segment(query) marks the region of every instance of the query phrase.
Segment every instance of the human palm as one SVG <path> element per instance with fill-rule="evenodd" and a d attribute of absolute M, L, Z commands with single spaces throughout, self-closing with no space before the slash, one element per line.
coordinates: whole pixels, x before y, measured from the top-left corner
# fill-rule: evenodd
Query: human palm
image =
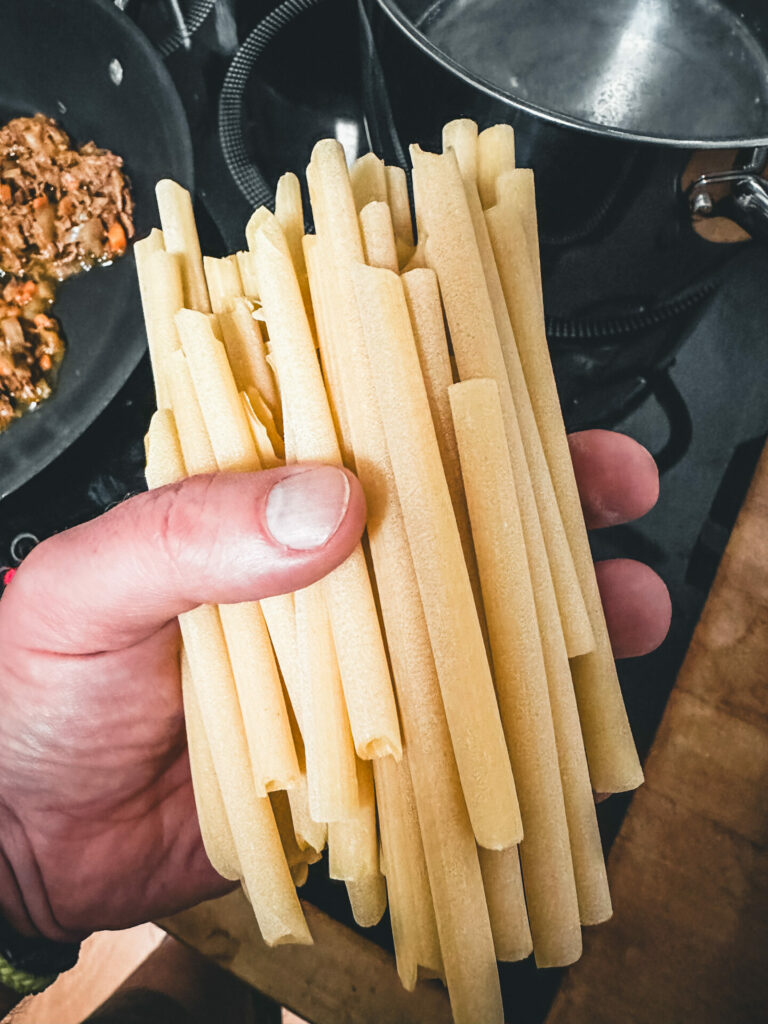
<path fill-rule="evenodd" d="M 365 504 L 355 478 L 327 469 L 311 473 L 295 467 L 261 473 L 200 477 L 132 499 L 94 521 L 45 541 L 25 562 L 0 602 L 0 707 L 0 897 L 4 914 L 16 928 L 58 939 L 76 939 L 95 929 L 124 927 L 177 910 L 223 892 L 231 885 L 214 873 L 204 853 L 195 812 L 186 748 L 178 662 L 179 634 L 175 616 L 199 604 L 252 600 L 309 585 L 341 562 L 361 536 Z M 645 450 L 620 435 L 595 430 L 572 437 L 573 454 L 588 526 L 600 527 L 637 517 L 655 503 L 658 485 L 655 467 Z M 616 656 L 637 655 L 655 647 L 667 632 L 670 610 L 665 587 L 649 568 L 628 560 L 599 563 L 598 574 Z M 272 501 L 274 483 L 293 479 L 291 500 Z"/>

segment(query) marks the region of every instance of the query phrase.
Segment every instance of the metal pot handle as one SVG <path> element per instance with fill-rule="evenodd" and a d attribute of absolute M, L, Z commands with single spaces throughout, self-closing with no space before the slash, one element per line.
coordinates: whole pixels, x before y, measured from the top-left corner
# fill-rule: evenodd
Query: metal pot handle
<path fill-rule="evenodd" d="M 723 216 L 732 220 L 745 230 L 754 239 L 768 244 L 768 182 L 762 175 L 768 161 L 768 148 L 762 147 L 751 151 L 742 166 L 725 171 L 702 175 L 691 184 L 687 190 L 689 208 L 692 214 L 699 217 Z M 720 199 L 714 200 L 711 187 L 729 182 L 732 187 L 727 195 Z"/>

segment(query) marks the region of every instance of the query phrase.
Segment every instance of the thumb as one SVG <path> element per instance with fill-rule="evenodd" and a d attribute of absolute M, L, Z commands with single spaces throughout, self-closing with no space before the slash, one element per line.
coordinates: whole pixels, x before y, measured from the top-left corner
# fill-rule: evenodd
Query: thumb
<path fill-rule="evenodd" d="M 302 464 L 255 473 L 200 476 L 132 498 L 101 517 L 43 542 L 27 557 L 0 601 L 0 650 L 12 641 L 32 649 L 78 654 L 119 649 L 141 641 L 177 615 L 205 603 L 232 603 L 254 600 L 306 587 L 332 570 L 348 556 L 360 539 L 365 519 L 365 499 L 358 480 L 345 469 L 328 466 Z"/>

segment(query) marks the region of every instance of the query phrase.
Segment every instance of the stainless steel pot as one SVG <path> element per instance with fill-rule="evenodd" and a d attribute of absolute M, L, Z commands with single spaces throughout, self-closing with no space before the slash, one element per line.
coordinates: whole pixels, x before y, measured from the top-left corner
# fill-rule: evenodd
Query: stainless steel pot
<path fill-rule="evenodd" d="M 503 120 L 515 126 L 519 165 L 535 168 L 549 332 L 557 360 L 569 362 L 567 377 L 578 382 L 581 364 L 595 392 L 595 358 L 605 361 L 605 380 L 645 378 L 673 357 L 682 322 L 713 291 L 724 264 L 740 245 L 715 243 L 694 230 L 696 220 L 716 216 L 732 218 L 755 236 L 768 240 L 768 187 L 762 176 L 768 148 L 768 0 L 361 0 L 367 116 L 373 145 L 391 160 L 404 160 L 403 143 L 415 140 L 437 148 L 441 124 L 458 116 L 473 116 L 482 126 Z M 590 408 L 570 411 L 573 424 L 598 420 L 601 398 L 597 392 Z M 578 383 L 574 385 L 574 403 L 581 399 Z"/>

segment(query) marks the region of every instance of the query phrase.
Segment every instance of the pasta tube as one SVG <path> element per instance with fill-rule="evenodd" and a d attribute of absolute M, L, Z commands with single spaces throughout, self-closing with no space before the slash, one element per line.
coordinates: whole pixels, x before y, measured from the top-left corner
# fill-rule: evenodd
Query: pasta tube
<path fill-rule="evenodd" d="M 182 646 L 181 657 L 182 692 L 186 726 L 190 767 L 196 806 L 204 847 L 213 867 L 223 877 L 235 881 L 239 880 L 240 870 L 232 834 L 207 740 L 202 716 L 192 682 L 188 658 Z"/>
<path fill-rule="evenodd" d="M 364 758 L 389 754 L 399 757 L 402 749 L 393 691 L 373 594 L 361 546 L 323 581 L 348 712 L 358 755 Z M 264 307 L 277 364 L 282 396 L 291 424 L 296 457 L 300 461 L 316 460 L 340 465 L 341 457 L 311 333 L 285 242 L 277 224 L 261 230 L 255 242 Z"/>
<path fill-rule="evenodd" d="M 478 852 L 493 935 L 496 959 L 506 962 L 515 962 L 527 958 L 532 951 L 533 946 L 523 886 L 518 847 L 510 847 L 504 850 L 496 851 L 479 848 Z"/>
<path fill-rule="evenodd" d="M 508 124 L 498 124 L 484 130 L 479 134 L 477 149 L 477 183 L 483 207 L 488 208 L 495 205 L 497 201 L 497 179 L 506 172 L 515 169 L 516 165 L 514 128 Z"/>
<path fill-rule="evenodd" d="M 530 264 L 520 256 L 524 251 L 524 238 L 520 222 L 508 207 L 497 207 L 487 213 L 487 219 L 505 294 L 512 316 L 520 354 L 568 537 L 587 604 L 596 644 L 594 652 L 572 661 L 572 671 L 592 785 L 597 792 L 616 792 L 634 789 L 642 783 L 643 776 L 622 698 L 598 588 L 545 334 L 541 303 Z M 609 906 L 607 895 L 596 904 L 602 904 L 604 914 Z"/>
<path fill-rule="evenodd" d="M 412 248 L 414 244 L 414 238 L 406 173 L 401 167 L 387 166 L 385 171 L 387 186 L 387 199 L 391 212 L 396 238 L 408 248 Z"/>
<path fill-rule="evenodd" d="M 220 314 L 229 309 L 234 299 L 243 295 L 243 290 L 238 263 L 236 256 L 232 255 L 222 258 L 216 258 L 205 256 L 203 260 L 204 270 L 213 314 Z"/>
<path fill-rule="evenodd" d="M 471 183 L 476 215 L 474 221 L 454 153 L 441 156 L 422 152 L 412 146 L 417 204 L 427 234 L 426 249 L 428 261 L 437 273 L 461 380 L 489 377 L 497 382 L 509 446 L 518 445 L 529 467 L 536 504 L 523 503 L 522 512 L 527 519 L 537 516 L 540 520 L 569 654 L 586 653 L 594 643 L 587 613 L 522 375 L 513 375 L 514 391 L 502 350 L 493 303 L 485 274 L 494 266 L 489 244 L 485 266 L 475 235 L 475 225 L 485 228 L 476 187 Z M 499 286 L 496 311 L 508 320 Z M 515 348 L 509 327 L 508 347 Z"/>
<path fill-rule="evenodd" d="M 373 153 L 367 153 L 355 161 L 350 169 L 349 176 L 356 209 L 358 213 L 371 202 L 387 202 L 388 197 L 387 180 L 384 162 Z"/>
<path fill-rule="evenodd" d="M 382 850 L 382 869 L 385 875 L 398 973 L 405 988 L 412 992 L 417 982 L 419 965 L 439 975 L 444 973 L 432 898 L 408 760 L 405 755 L 399 763 L 390 758 L 379 759 L 373 763 Z"/>
<path fill-rule="evenodd" d="M 285 942 L 311 943 L 311 938 L 297 897 L 268 798 L 258 796 L 249 766 L 248 748 L 221 624 L 216 608 L 204 605 L 180 616 L 179 620 L 192 678 L 241 871 L 265 942 L 271 946 Z M 159 439 L 154 437 L 151 424 L 147 466 L 147 481 L 150 488 L 162 486 L 183 477 L 185 470 L 173 423 L 166 418 L 154 421 Z M 220 849 L 221 863 L 229 854 L 225 840 Z"/>
<path fill-rule="evenodd" d="M 163 232 L 166 252 L 178 255 L 182 279 L 185 307 L 209 314 L 211 309 L 190 193 L 171 179 L 163 179 L 156 184 L 156 196 Z"/>
<path fill-rule="evenodd" d="M 520 851 L 535 958 L 538 966 L 563 966 L 576 960 L 581 952 L 581 928 L 564 801 L 544 661 L 523 531 L 497 387 L 493 380 L 476 379 L 451 386 L 450 397 L 486 611 L 499 703 L 519 798 L 524 833 Z"/>
<path fill-rule="evenodd" d="M 375 375 L 376 392 L 435 659 L 449 727 L 469 813 L 479 844 L 496 850 L 520 841 L 522 833 L 514 783 L 483 639 L 440 456 L 400 279 L 386 271 L 360 266 L 352 274 L 360 309 L 365 311 L 363 335 L 372 364 L 375 358 L 383 370 Z"/>

